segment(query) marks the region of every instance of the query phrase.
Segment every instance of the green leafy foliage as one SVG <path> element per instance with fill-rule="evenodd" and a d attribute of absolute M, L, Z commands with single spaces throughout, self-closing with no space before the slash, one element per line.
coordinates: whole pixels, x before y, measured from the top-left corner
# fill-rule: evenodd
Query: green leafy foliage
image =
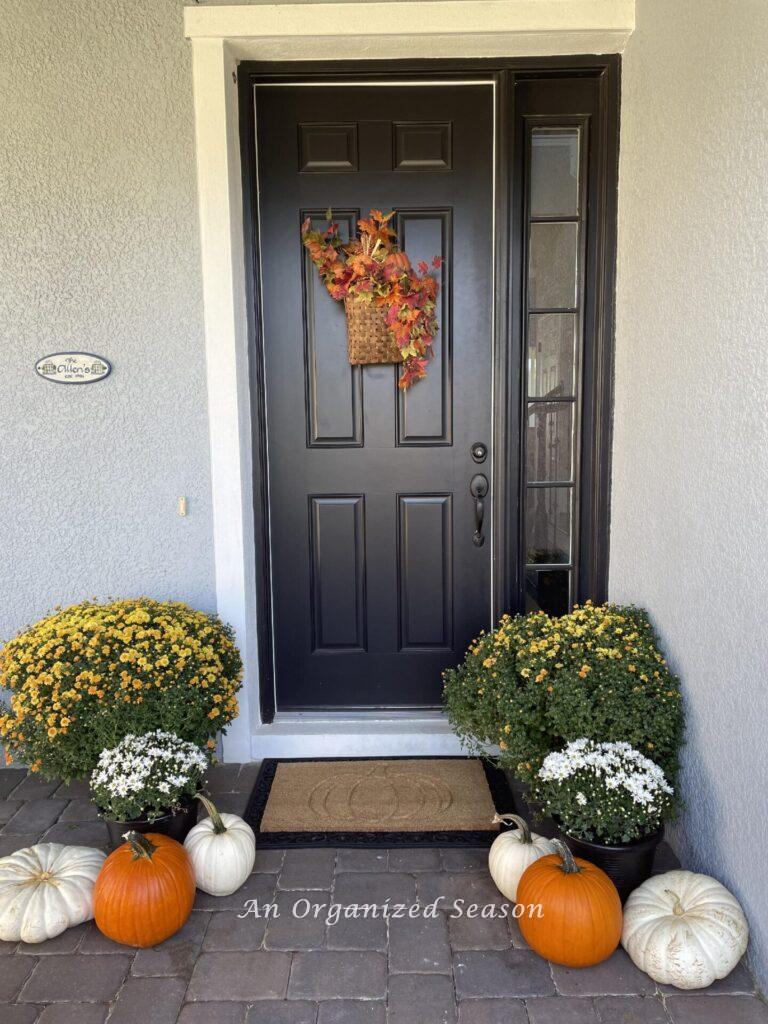
<path fill-rule="evenodd" d="M 141 734 L 160 727 L 200 746 L 215 747 L 213 736 L 236 716 L 242 666 L 232 630 L 218 619 L 179 602 L 162 602 L 141 598 L 98 604 L 88 602 L 55 612 L 7 643 L 0 653 L 0 687 L 11 691 L 9 704 L 0 704 L 0 738 L 6 747 L 6 758 L 26 762 L 33 771 L 67 780 L 91 772 L 102 749 L 116 745 L 128 733 Z"/>
<path fill-rule="evenodd" d="M 482 754 L 491 744 L 500 746 L 499 764 L 525 780 L 532 780 L 547 754 L 580 737 L 601 741 L 625 741 L 658 763 L 670 781 L 675 779 L 683 730 L 682 700 L 677 679 L 669 670 L 646 612 L 636 607 L 586 604 L 561 617 L 551 617 L 540 611 L 523 616 L 503 616 L 496 630 L 482 634 L 471 645 L 462 664 L 445 672 L 445 705 L 453 728 L 470 749 Z"/>

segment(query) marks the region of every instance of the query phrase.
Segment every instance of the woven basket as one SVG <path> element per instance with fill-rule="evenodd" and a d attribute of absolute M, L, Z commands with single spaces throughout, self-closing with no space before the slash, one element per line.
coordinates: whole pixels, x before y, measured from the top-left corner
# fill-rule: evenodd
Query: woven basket
<path fill-rule="evenodd" d="M 363 299 L 352 298 L 345 300 L 348 332 L 348 347 L 349 363 L 353 365 L 384 364 L 402 363 L 402 357 L 398 346 L 386 324 L 384 308 Z"/>

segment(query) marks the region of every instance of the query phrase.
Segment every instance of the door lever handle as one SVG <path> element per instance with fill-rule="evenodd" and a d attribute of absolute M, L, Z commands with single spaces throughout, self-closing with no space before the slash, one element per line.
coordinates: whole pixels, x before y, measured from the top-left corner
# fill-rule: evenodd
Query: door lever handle
<path fill-rule="evenodd" d="M 473 476 L 470 482 L 470 494 L 475 498 L 475 531 L 473 535 L 473 543 L 478 547 L 483 546 L 485 539 L 483 533 L 483 526 L 485 509 L 484 500 L 488 493 L 489 487 L 488 481 L 485 475 L 478 473 Z"/>

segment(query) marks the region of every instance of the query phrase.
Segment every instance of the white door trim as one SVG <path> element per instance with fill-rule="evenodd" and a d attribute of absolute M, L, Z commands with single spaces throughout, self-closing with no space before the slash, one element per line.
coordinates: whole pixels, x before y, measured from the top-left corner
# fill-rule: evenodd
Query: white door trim
<path fill-rule="evenodd" d="M 192 39 L 218 39 L 227 43 L 236 59 L 279 60 L 447 57 L 503 57 L 620 53 L 634 28 L 634 0 L 431 0 L 403 3 L 391 2 L 257 4 L 184 8 L 185 34 Z"/>
<path fill-rule="evenodd" d="M 256 597 L 249 379 L 242 194 L 236 73 L 239 60 L 277 60 L 543 56 L 621 52 L 634 27 L 634 0 L 429 0 L 417 3 L 267 4 L 184 8 L 184 34 L 191 39 L 211 464 L 215 574 L 218 613 L 235 628 L 245 667 L 245 684 L 239 697 L 241 712 L 224 739 L 224 760 L 237 761 L 262 756 L 263 733 L 258 708 L 258 658 L 255 633 Z M 285 736 L 285 752 L 296 751 L 292 736 Z"/>

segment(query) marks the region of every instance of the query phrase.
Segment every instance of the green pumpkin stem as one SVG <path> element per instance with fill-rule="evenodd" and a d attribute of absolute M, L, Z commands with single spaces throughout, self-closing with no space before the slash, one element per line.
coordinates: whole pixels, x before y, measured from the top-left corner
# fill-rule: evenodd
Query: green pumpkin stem
<path fill-rule="evenodd" d="M 210 797 L 201 791 L 196 794 L 196 798 L 202 803 L 211 818 L 213 826 L 213 830 L 215 834 L 221 834 L 227 831 L 227 830 L 216 807 Z"/>
<path fill-rule="evenodd" d="M 562 869 L 565 874 L 579 873 L 582 869 L 577 865 L 570 848 L 561 840 L 552 838 L 551 842 L 562 859 Z"/>
<path fill-rule="evenodd" d="M 526 821 L 520 816 L 513 814 L 500 814 L 496 813 L 492 820 L 493 824 L 503 823 L 508 824 L 512 823 L 516 826 L 520 833 L 519 841 L 523 844 L 532 844 L 532 838 L 530 829 Z"/>
<path fill-rule="evenodd" d="M 151 859 L 158 847 L 150 841 L 147 836 L 135 831 L 129 831 L 124 834 L 123 838 L 132 848 L 134 855 L 134 859 L 144 858 Z"/>

